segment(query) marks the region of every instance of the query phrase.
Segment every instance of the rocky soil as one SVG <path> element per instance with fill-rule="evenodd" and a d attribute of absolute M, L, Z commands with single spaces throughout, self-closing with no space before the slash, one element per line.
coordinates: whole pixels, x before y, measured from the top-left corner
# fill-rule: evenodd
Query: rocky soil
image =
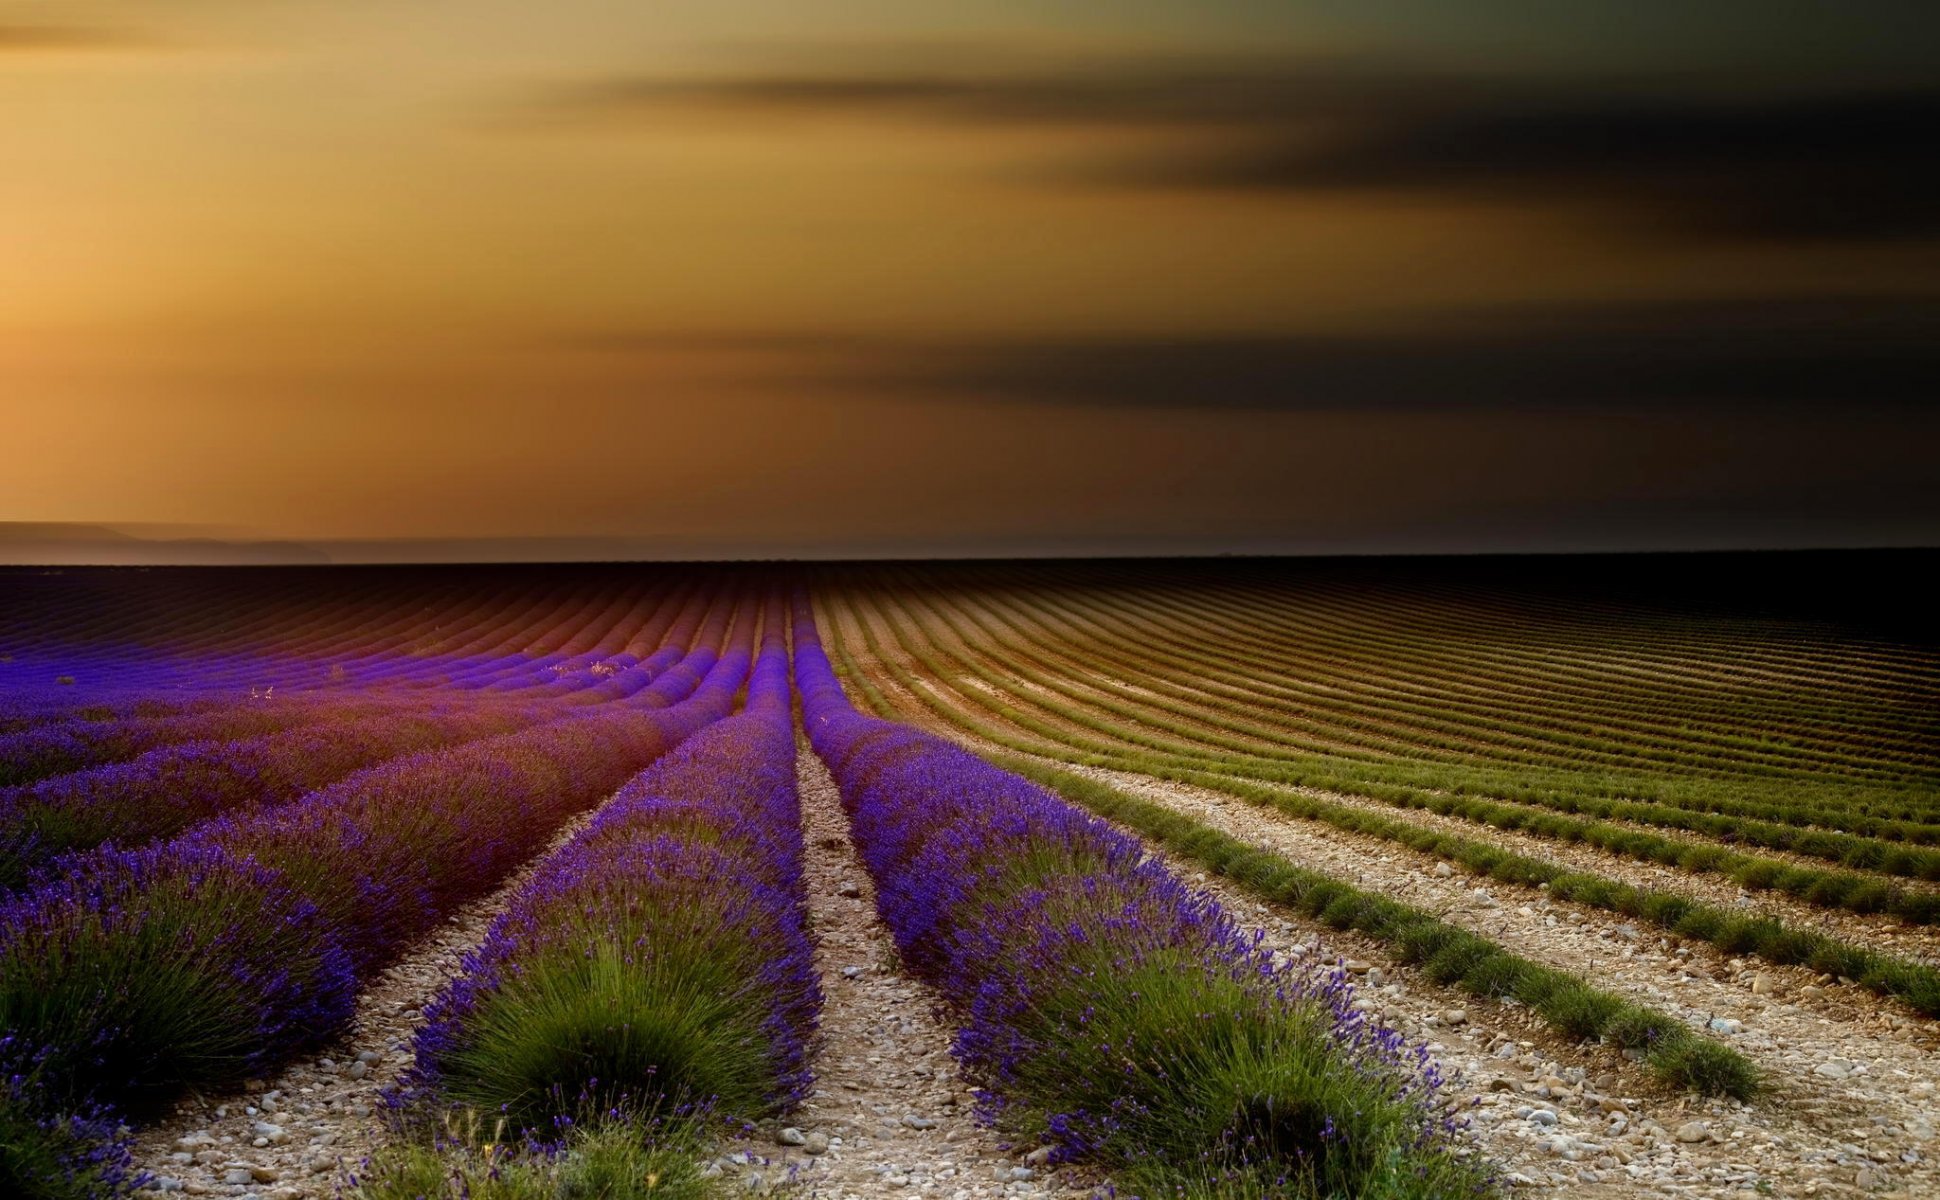
<path fill-rule="evenodd" d="M 1254 901 L 1216 880 L 1196 879 L 1269 933 L 1269 942 L 1293 953 L 1348 956 L 1367 1000 L 1400 1028 L 1428 1040 L 1475 1104 L 1475 1126 L 1489 1153 L 1510 1168 L 1512 1183 L 1590 1195 L 1726 1196 L 1739 1194 L 1940 1196 L 1940 1030 L 1861 990 L 1796 968 L 1775 968 L 1725 956 L 1706 945 L 1653 936 L 1609 913 L 1548 900 L 1542 892 L 1473 878 L 1454 866 L 1380 841 L 1281 816 L 1199 789 L 1137 775 L 1099 770 L 1083 772 L 1321 871 L 1441 915 L 1532 959 L 1579 973 L 1599 986 L 1678 1015 L 1749 1055 L 1765 1075 L 1768 1093 L 1750 1105 L 1671 1094 L 1637 1065 L 1602 1047 L 1566 1044 L 1518 1005 L 1482 1001 L 1426 982 L 1371 939 L 1328 931 Z"/>
<path fill-rule="evenodd" d="M 1672 1093 L 1619 1053 L 1558 1038 L 1520 1005 L 1481 1001 L 1425 982 L 1376 943 L 1259 904 L 1218 880 L 1196 879 L 1266 933 L 1273 949 L 1322 964 L 1345 962 L 1359 981 L 1363 1003 L 1430 1046 L 1471 1108 L 1474 1136 L 1522 1193 L 1603 1196 L 1940 1196 L 1940 1028 L 1841 981 L 1724 955 L 1589 908 L 1550 901 L 1542 891 L 1495 883 L 1391 843 L 1284 816 L 1214 792 L 1102 769 L 1089 774 L 1318 870 L 1440 914 L 1534 960 L 1575 972 L 1612 991 L 1675 1014 L 1746 1052 L 1765 1074 L 1769 1091 L 1751 1106 Z M 949 1051 L 951 1030 L 925 987 L 902 973 L 852 846 L 833 783 L 811 753 L 799 765 L 808 843 L 808 883 L 826 999 L 815 1094 L 800 1111 L 716 1152 L 706 1168 L 733 1189 L 855 1200 L 880 1196 L 1093 1196 L 1099 1183 L 979 1124 Z M 419 1012 L 482 934 L 516 881 L 466 910 L 365 992 L 353 1034 L 323 1054 L 235 1094 L 193 1098 L 140 1138 L 138 1158 L 164 1192 L 285 1200 L 330 1196 L 383 1137 L 377 1097 L 405 1065 Z M 1746 904 L 1722 883 L 1513 835 L 1517 848 L 1623 877 Z M 1893 942 L 1901 952 L 1932 952 L 1924 931 L 1862 928 L 1835 915 L 1841 933 Z M 939 724 L 889 679 L 875 681 L 923 724 Z"/>
<path fill-rule="evenodd" d="M 1364 999 L 1397 1026 L 1428 1040 L 1446 1066 L 1462 1074 L 1481 1142 L 1521 1189 L 1619 1196 L 1829 1195 L 1939 1196 L 1940 1027 L 1839 980 L 1725 955 L 1702 943 L 1684 943 L 1596 909 L 1550 901 L 1542 890 L 1501 885 L 1389 842 L 1283 816 L 1212 792 L 1136 774 L 1081 770 L 1312 868 L 1433 911 L 1536 961 L 1576 972 L 1601 986 L 1677 1015 L 1746 1052 L 1765 1074 L 1768 1092 L 1750 1107 L 1670 1093 L 1639 1066 L 1600 1046 L 1567 1043 L 1514 1003 L 1485 1002 L 1422 980 L 1375 942 L 1259 905 L 1216 880 L 1201 881 L 1269 932 L 1269 941 L 1286 952 L 1350 960 L 1362 980 Z M 1514 840 L 1516 849 L 1622 878 L 1763 910 L 1922 958 L 1933 954 L 1931 931 L 1815 910 L 1781 897 L 1741 895 L 1730 883 L 1519 835 L 1484 832 Z M 844 643 L 861 653 L 860 627 L 872 628 L 886 657 L 914 668 L 877 614 L 831 606 L 830 617 Z M 871 677 L 909 719 L 981 750 L 974 739 L 945 723 L 883 670 Z M 980 722 L 1005 724 L 942 686 L 932 686 L 930 696 Z M 1467 824 L 1413 812 L 1408 818 L 1456 829 Z"/>
<path fill-rule="evenodd" d="M 763 1134 L 773 1144 L 756 1154 L 743 1150 L 716 1163 L 751 1180 L 792 1183 L 795 1194 L 839 1200 L 885 1196 L 927 1196 L 953 1200 L 1007 1196 L 1089 1196 L 1091 1182 L 1045 1162 L 1035 1146 L 1015 1146 L 974 1120 L 972 1096 L 949 1053 L 952 1035 L 925 986 L 902 973 L 889 933 L 875 914 L 871 881 L 855 855 L 834 783 L 818 759 L 805 750 L 798 766 L 808 846 L 806 873 L 826 999 L 814 1094 L 802 1109 Z"/>
<path fill-rule="evenodd" d="M 461 909 L 410 954 L 374 979 L 360 996 L 351 1032 L 324 1053 L 290 1065 L 273 1079 L 249 1082 L 241 1092 L 187 1098 L 168 1119 L 142 1130 L 136 1146 L 136 1165 L 154 1177 L 151 1192 L 279 1200 L 303 1200 L 334 1196 L 382 1140 L 381 1093 L 411 1064 L 411 1042 L 424 1007 L 459 970 L 463 954 L 477 946 L 506 901 L 546 856 L 542 853 L 497 891 Z M 592 818 L 588 812 L 561 829 L 551 845 L 560 846 Z"/>
<path fill-rule="evenodd" d="M 812 753 L 804 752 L 800 765 L 811 911 L 826 999 L 816 1065 L 818 1088 L 802 1109 L 738 1142 L 722 1145 L 703 1169 L 733 1189 L 842 1200 L 883 1196 L 929 1196 L 959 1200 L 1015 1196 L 1091 1196 L 1091 1182 L 1068 1168 L 1051 1167 L 1035 1146 L 1014 1146 L 973 1118 L 974 1099 L 949 1054 L 952 1031 L 939 1017 L 927 988 L 902 973 L 887 931 L 876 917 L 870 880 L 856 859 L 833 781 Z M 233 1093 L 189 1098 L 139 1137 L 136 1162 L 155 1177 L 151 1193 L 261 1200 L 309 1200 L 337 1195 L 385 1136 L 380 1095 L 410 1063 L 410 1044 L 423 1007 L 458 970 L 463 954 L 477 943 L 531 867 L 496 893 L 464 909 L 414 952 L 375 980 L 360 999 L 353 1032 L 327 1052 Z M 575 833 L 585 818 L 560 832 L 556 845 Z"/>

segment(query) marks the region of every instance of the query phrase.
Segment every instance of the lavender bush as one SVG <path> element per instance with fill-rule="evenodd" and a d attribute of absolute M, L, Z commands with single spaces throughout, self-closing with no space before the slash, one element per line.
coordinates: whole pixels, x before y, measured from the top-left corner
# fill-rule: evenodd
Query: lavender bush
<path fill-rule="evenodd" d="M 985 1115 L 1057 1144 L 1060 1155 L 1098 1160 L 1140 1195 L 1441 1197 L 1488 1194 L 1495 1188 L 1486 1166 L 1471 1156 L 1426 1054 L 1352 1009 L 1352 990 L 1340 974 L 1276 962 L 1209 897 L 1184 885 L 1137 843 L 1036 786 L 930 734 L 864 716 L 851 707 L 821 648 L 811 612 L 801 600 L 795 627 L 795 663 L 807 734 L 839 783 L 858 849 L 876 883 L 879 910 L 910 967 L 938 988 L 961 1022 L 954 1053 L 982 1086 Z"/>
<path fill-rule="evenodd" d="M 127 762 L 59 775 L 28 786 L 0 791 L 0 888 L 18 888 L 58 856 L 113 841 L 124 847 L 175 834 L 224 812 L 274 807 L 377 762 L 444 744 L 503 734 L 557 714 L 539 707 L 425 705 L 376 716 L 356 716 L 258 738 L 225 742 L 197 742 L 160 748 Z"/>
<path fill-rule="evenodd" d="M 664 1113 L 700 1110 L 744 1119 L 791 1105 L 808 1089 L 808 1052 L 821 1000 L 806 926 L 787 653 L 777 604 L 749 687 L 746 712 L 705 729 L 628 782 L 587 828 L 545 862 L 466 962 L 463 973 L 431 1007 L 417 1041 L 417 1065 L 404 1101 L 435 1110 L 452 1104 L 502 1115 L 514 1137 L 542 1133 L 562 1117 L 561 1109 Z"/>
<path fill-rule="evenodd" d="M 224 742 L 276 733 L 312 722 L 351 719 L 372 714 L 387 706 L 373 702 L 320 704 L 313 701 L 286 699 L 274 702 L 243 702 L 206 712 L 164 717 L 134 717 L 120 721 L 58 720 L 0 735 L 0 786 L 12 787 L 63 774 L 127 760 L 160 747 L 200 741 Z"/>
<path fill-rule="evenodd" d="M 143 1117 L 187 1087 L 227 1084 L 256 1074 L 343 1028 L 358 983 L 463 902 L 495 885 L 542 844 L 560 822 L 604 797 L 643 765 L 730 711 L 749 665 L 745 635 L 729 653 L 699 652 L 713 666 L 693 696 L 665 708 L 631 704 L 597 707 L 530 730 L 405 758 L 359 773 L 292 805 L 207 822 L 176 840 L 131 853 L 107 849 L 72 861 L 65 876 L 0 905 L 0 1032 L 46 1049 L 42 1091 L 58 1105 L 112 1103 Z M 37 1126 L 15 1119 L 0 1138 L 32 1145 L 44 1138 Z M 684 676 L 659 693 L 670 700 L 692 682 Z"/>
<path fill-rule="evenodd" d="M 111 1112 L 92 1104 L 64 1105 L 43 1093 L 44 1052 L 29 1049 L 12 1036 L 0 1036 L 0 1135 L 8 1138 L 0 1144 L 0 1195 L 12 1197 L 45 1197 L 49 1200 L 102 1200 L 126 1195 L 147 1182 L 147 1177 L 133 1169 L 128 1135 Z M 30 1137 L 7 1136 L 16 1130 L 30 1131 Z"/>

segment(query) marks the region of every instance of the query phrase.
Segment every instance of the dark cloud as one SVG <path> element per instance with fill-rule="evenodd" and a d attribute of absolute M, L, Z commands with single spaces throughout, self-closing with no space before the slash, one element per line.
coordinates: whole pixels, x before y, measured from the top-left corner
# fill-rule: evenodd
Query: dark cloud
<path fill-rule="evenodd" d="M 737 356 L 753 345 L 776 352 L 750 368 L 756 375 L 779 371 L 795 386 L 908 397 L 957 398 L 1107 408 L 1303 412 L 1532 411 L 1614 413 L 1702 411 L 1751 418 L 1764 412 L 1851 409 L 1940 412 L 1940 302 L 1875 297 L 1826 300 L 1649 304 L 1445 317 L 1426 329 L 1359 335 L 1094 338 L 1019 342 L 873 342 L 854 338 L 630 338 L 612 335 L 580 343 L 609 350 L 682 348 Z"/>
<path fill-rule="evenodd" d="M 1214 153 L 1184 151 L 1127 168 L 1125 178 L 1159 185 L 1260 190 L 1336 188 L 1426 189 L 1556 197 L 1607 204 L 1668 229 L 1704 235 L 1778 239 L 1927 237 L 1940 232 L 1940 163 L 1919 148 L 1940 124 L 1940 90 L 1750 101 L 1593 99 L 1561 97 L 1535 107 L 1476 107 L 1379 120 L 1352 134 L 1313 145 L 1267 139 L 1245 148 Z"/>
<path fill-rule="evenodd" d="M 1398 72 L 1363 62 L 1257 57 L 1178 58 L 1067 64 L 1053 71 L 1005 69 L 1000 62 L 980 71 L 909 69 L 823 69 L 810 73 L 771 72 L 688 80 L 622 76 L 588 82 L 551 92 L 544 104 L 559 112 L 615 116 L 673 108 L 703 109 L 778 117 L 804 117 L 843 112 L 968 121 L 1225 128 L 1271 130 L 1318 120 L 1430 111 L 1456 97 L 1470 103 L 1524 93 L 1527 86 L 1420 71 Z"/>
<path fill-rule="evenodd" d="M 1047 175 L 1099 185 L 1270 193 L 1346 189 L 1406 190 L 1582 203 L 1667 232 L 1698 236 L 1765 239 L 1902 238 L 1940 235 L 1940 159 L 1919 149 L 1940 124 L 1940 90 L 1925 88 L 1742 95 L 1711 81 L 1700 91 L 1652 81 L 1487 78 L 1337 61 L 1237 58 L 1078 64 L 1058 70 L 963 72 L 911 70 L 757 74 L 698 81 L 617 78 L 582 85 L 552 98 L 553 111 L 610 116 L 672 108 L 785 117 L 867 113 L 917 120 L 1133 127 L 1151 133 L 1149 148 L 1116 162 L 1083 161 Z"/>

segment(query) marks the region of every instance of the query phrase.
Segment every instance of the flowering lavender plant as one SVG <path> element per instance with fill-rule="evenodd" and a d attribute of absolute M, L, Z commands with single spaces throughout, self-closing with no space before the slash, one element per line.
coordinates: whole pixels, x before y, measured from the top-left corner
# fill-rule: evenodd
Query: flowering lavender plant
<path fill-rule="evenodd" d="M 0 904 L 0 1031 L 47 1050 L 40 1093 L 71 1107 L 99 1101 L 126 1106 L 135 1117 L 149 1114 L 186 1087 L 226 1084 L 253 1076 L 343 1028 L 358 982 L 466 900 L 492 887 L 538 848 L 561 822 L 602 798 L 648 762 L 730 711 L 748 670 L 748 639 L 744 633 L 728 653 L 700 652 L 711 668 L 690 697 L 665 707 L 636 703 L 598 706 L 523 732 L 407 757 L 358 773 L 295 804 L 208 821 L 176 839 L 132 852 L 108 848 L 71 860 L 63 876 Z M 44 1142 L 46 1130 L 16 1121 L 5 1137 Z M 662 704 L 694 686 L 690 674 L 659 690 Z"/>
<path fill-rule="evenodd" d="M 0 1035 L 0 1195 L 46 1197 L 50 1200 L 98 1200 L 125 1195 L 147 1183 L 147 1177 L 133 1169 L 128 1134 L 111 1110 L 94 1103 L 66 1104 L 43 1093 L 46 1050 L 31 1050 L 12 1035 Z"/>
<path fill-rule="evenodd" d="M 416 1043 L 417 1063 L 399 1108 L 440 1111 L 448 1105 L 499 1113 L 515 1136 L 528 1136 L 562 1119 L 560 1096 L 576 1097 L 571 1109 L 708 1113 L 745 1118 L 791 1105 L 807 1090 L 809 1047 L 821 1001 L 807 928 L 785 644 L 777 604 L 749 689 L 746 712 L 705 729 L 627 783 L 586 829 L 544 862 L 465 964 L 464 972 L 429 1009 Z"/>
<path fill-rule="evenodd" d="M 863 716 L 850 705 L 820 646 L 812 615 L 801 600 L 795 626 L 795 663 L 806 731 L 838 782 L 861 857 L 876 883 L 879 909 L 908 964 L 938 988 L 960 1019 L 955 1054 L 981 1085 L 984 1114 L 1053 1141 L 1063 1156 L 1095 1158 L 1144 1195 L 1440 1197 L 1485 1194 L 1494 1188 L 1486 1167 L 1470 1156 L 1425 1053 L 1356 1011 L 1344 976 L 1279 962 L 1207 895 L 1186 886 L 1138 843 L 1023 779 L 920 730 Z"/>
<path fill-rule="evenodd" d="M 285 803 L 376 762 L 450 743 L 503 734 L 558 714 L 545 708 L 467 705 L 456 707 L 424 705 L 373 716 L 350 715 L 310 727 L 241 741 L 190 743 L 159 748 L 130 761 L 56 776 L 31 785 L 0 791 L 0 889 L 23 886 L 58 856 L 113 841 L 124 847 L 175 834 L 203 820 L 230 811 L 266 808 Z"/>

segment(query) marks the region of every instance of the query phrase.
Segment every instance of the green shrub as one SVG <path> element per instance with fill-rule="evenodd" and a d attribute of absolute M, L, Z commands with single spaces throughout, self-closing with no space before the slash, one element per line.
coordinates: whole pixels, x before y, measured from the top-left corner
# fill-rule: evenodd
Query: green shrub
<path fill-rule="evenodd" d="M 1201 961 L 1158 950 L 1130 968 L 1107 947 L 1097 948 L 1094 961 L 1072 961 L 1069 986 L 1038 999 L 1033 1026 L 1051 1039 L 1016 1064 L 1009 1085 L 1022 1095 L 1053 1088 L 1070 1111 L 1114 1114 L 1105 1136 L 1120 1184 L 1135 1195 L 1169 1195 L 1199 1174 L 1224 1183 L 1220 1195 L 1385 1195 L 1418 1200 L 1488 1193 L 1484 1169 L 1478 1161 L 1420 1148 L 1422 1110 L 1394 1088 L 1398 1079 L 1335 1039 L 1329 1006 L 1309 1000 L 1290 1005 L 1265 1002 L 1243 980 L 1211 970 Z M 1307 1177 L 1291 1192 L 1268 1188 L 1290 1162 L 1302 1163 Z"/>
<path fill-rule="evenodd" d="M 1529 972 L 1525 964 L 1508 954 L 1492 953 L 1475 964 L 1461 977 L 1460 986 L 1472 994 L 1489 998 L 1517 997 L 1523 992 Z"/>
<path fill-rule="evenodd" d="M 1494 953 L 1494 947 L 1480 939 L 1469 937 L 1453 939 L 1422 964 L 1423 974 L 1433 982 L 1446 985 L 1455 983 L 1462 979 Z"/>
<path fill-rule="evenodd" d="M 475 1120 L 471 1131 L 441 1134 L 429 1142 L 397 1141 L 378 1153 L 360 1171 L 348 1194 L 353 1200 L 707 1200 L 727 1193 L 714 1182 L 700 1175 L 700 1148 L 692 1130 L 683 1125 L 600 1121 L 574 1128 L 558 1147 L 507 1145 L 478 1135 Z"/>
<path fill-rule="evenodd" d="M 1557 989 L 1544 999 L 1538 1010 L 1547 1022 L 1564 1036 L 1579 1040 L 1587 1040 L 1599 1037 L 1603 1029 L 1623 1006 L 1623 1001 L 1580 982 Z"/>
<path fill-rule="evenodd" d="M 1458 984 L 1473 994 L 1512 997 L 1527 1005 L 1567 1036 L 1585 1039 L 1616 1034 L 1620 1045 L 1641 1047 L 1647 1039 L 1660 1048 L 1678 1040 L 1703 1040 L 1669 1015 L 1635 1007 L 1580 980 L 1515 956 L 1487 939 L 1396 902 L 1363 893 L 1341 881 L 1303 870 L 1271 852 L 1255 849 L 1180 814 L 1099 784 L 1025 759 L 998 758 L 999 765 L 1060 791 L 1069 799 L 1205 863 L 1242 850 L 1260 864 L 1257 874 L 1270 882 L 1255 890 L 1273 901 L 1296 895 L 1305 911 L 1328 910 L 1344 915 L 1350 902 L 1357 904 L 1355 924 L 1389 943 L 1400 962 L 1421 965 L 1430 978 Z M 1683 1059 L 1669 1060 L 1659 1068 L 1674 1082 L 1708 1092 L 1714 1081 L 1740 1090 L 1728 1093 L 1746 1099 L 1756 1087 L 1756 1074 L 1748 1060 L 1724 1045 L 1715 1044 L 1715 1054 L 1698 1057 L 1686 1083 L 1679 1073 L 1688 1070 Z M 1175 1170 L 1165 1195 L 1253 1195 L 1214 1171 L 1202 1192 L 1181 1184 Z M 1584 877 L 1560 877 L 1565 883 Z M 1734 1064 L 1729 1070 L 1714 1063 Z"/>
<path fill-rule="evenodd" d="M 1744 1099 L 1755 1094 L 1760 1084 L 1756 1068 L 1744 1057 L 1717 1043 L 1705 1039 L 1688 1036 L 1663 1042 L 1647 1056 L 1647 1062 L 1661 1077 L 1674 1084 L 1706 1094 L 1724 1095 Z"/>

